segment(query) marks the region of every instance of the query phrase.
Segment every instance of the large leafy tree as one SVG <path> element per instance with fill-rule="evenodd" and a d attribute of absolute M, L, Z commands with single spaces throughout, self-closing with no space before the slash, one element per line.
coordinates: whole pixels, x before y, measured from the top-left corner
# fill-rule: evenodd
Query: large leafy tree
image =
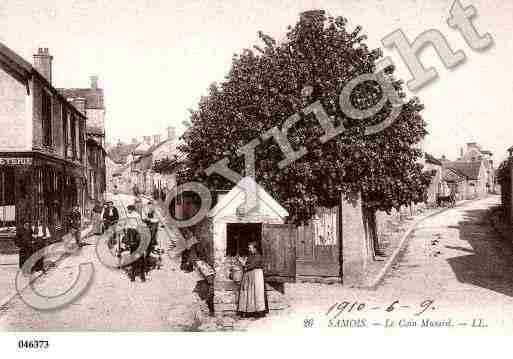
<path fill-rule="evenodd" d="M 230 71 L 222 83 L 211 85 L 208 95 L 202 98 L 196 110 L 191 111 L 190 126 L 183 135 L 184 145 L 180 148 L 188 156 L 179 174 L 179 182 L 200 181 L 212 189 L 230 188 L 234 185 L 220 175 L 207 176 L 204 170 L 219 160 L 229 158 L 229 167 L 244 175 L 244 159 L 236 154 L 237 149 L 255 139 L 274 126 L 280 127 L 286 119 L 316 101 L 320 101 L 335 125 L 343 123 L 347 130 L 324 144 L 318 139 L 325 133 L 313 115 L 302 115 L 301 120 L 289 130 L 288 137 L 294 148 L 307 147 L 307 154 L 281 170 L 277 165 L 284 157 L 275 139 L 268 139 L 256 148 L 256 180 L 286 207 L 291 215 L 290 220 L 298 225 L 311 218 L 317 206 L 335 206 L 340 199 L 340 195 L 361 192 L 364 205 L 371 210 L 388 210 L 422 200 L 429 178 L 415 160 L 422 154 L 415 146 L 426 134 L 425 123 L 419 114 L 423 107 L 415 97 L 405 102 L 395 122 L 385 130 L 372 135 L 365 135 L 365 127 L 382 122 L 391 111 L 392 104 L 388 102 L 378 113 L 368 119 L 356 120 L 345 115 L 339 104 L 339 95 L 343 87 L 356 76 L 376 72 L 376 62 L 382 55 L 380 49 L 369 51 L 359 25 L 352 31 L 347 30 L 347 19 L 327 17 L 323 11 L 317 10 L 303 13 L 295 26 L 289 26 L 285 39 L 279 42 L 260 32 L 259 36 L 263 44 L 234 55 Z M 368 81 L 356 87 L 351 96 L 352 105 L 361 109 L 368 108 L 382 99 L 382 89 L 375 81 Z M 402 82 L 393 78 L 393 65 L 384 71 L 403 99 Z"/>

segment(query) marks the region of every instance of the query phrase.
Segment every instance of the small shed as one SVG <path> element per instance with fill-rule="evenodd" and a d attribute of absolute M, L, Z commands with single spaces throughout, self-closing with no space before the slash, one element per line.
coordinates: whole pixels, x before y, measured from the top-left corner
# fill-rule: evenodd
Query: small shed
<path fill-rule="evenodd" d="M 331 209 L 319 208 L 316 215 L 308 225 L 299 227 L 285 223 L 289 214 L 285 208 L 263 188 L 247 176 L 228 192 L 218 197 L 217 204 L 208 212 L 208 216 L 190 230 L 195 238 L 203 242 L 209 253 L 209 262 L 215 267 L 215 311 L 226 312 L 236 311 L 239 283 L 232 281 L 231 270 L 235 264 L 235 256 L 246 256 L 248 243 L 255 242 L 264 259 L 264 270 L 270 309 L 282 309 L 284 305 L 283 297 L 284 283 L 299 280 L 337 282 L 352 286 L 360 286 L 365 284 L 366 268 L 372 257 L 362 218 L 361 200 L 357 193 L 348 200 L 341 195 L 340 205 Z M 256 197 L 256 205 L 249 211 L 245 210 L 246 196 L 248 187 L 253 190 L 248 192 Z"/>
<path fill-rule="evenodd" d="M 274 289 L 283 289 L 282 283 L 295 281 L 296 252 L 295 254 L 296 232 L 293 226 L 285 223 L 288 213 L 280 204 L 259 185 L 250 178 L 246 177 L 228 192 L 220 197 L 218 203 L 209 211 L 207 219 L 203 221 L 195 231 L 195 235 L 204 241 L 208 241 L 208 246 L 212 251 L 212 260 L 216 272 L 215 287 L 215 304 L 216 312 L 235 312 L 237 303 L 239 285 L 230 278 L 231 270 L 235 262 L 235 256 L 244 256 L 248 254 L 247 247 L 249 242 L 256 242 L 259 250 L 264 256 L 266 285 L 270 309 L 281 309 L 285 306 L 281 294 Z M 244 211 L 246 195 L 245 188 L 251 188 L 256 194 L 256 205 L 249 212 Z"/>
<path fill-rule="evenodd" d="M 214 208 L 210 211 L 208 215 L 212 228 L 212 241 L 215 266 L 219 278 L 228 273 L 227 266 L 231 266 L 231 258 L 239 255 L 246 256 L 248 243 L 254 241 L 262 254 L 266 265 L 265 272 L 267 277 L 277 281 L 284 281 L 293 280 L 295 276 L 295 245 L 294 228 L 290 225 L 284 223 L 289 213 L 259 185 L 253 182 L 256 193 L 256 205 L 248 213 L 244 213 L 246 193 L 243 181 L 247 184 L 253 179 L 245 178 L 229 192 L 223 196 Z"/>

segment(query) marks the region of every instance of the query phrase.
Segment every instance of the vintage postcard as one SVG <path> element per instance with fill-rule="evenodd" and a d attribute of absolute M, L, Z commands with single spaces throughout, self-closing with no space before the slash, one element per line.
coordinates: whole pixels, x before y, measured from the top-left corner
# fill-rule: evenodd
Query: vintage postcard
<path fill-rule="evenodd" d="M 336 0 L 259 1 L 205 0 L 55 0 L 51 1 L 3 0 L 0 5 L 0 332 L 15 336 L 16 352 L 46 351 L 53 346 L 51 336 L 29 334 L 54 332 L 170 332 L 196 336 L 204 332 L 250 334 L 255 333 L 362 333 L 429 336 L 435 333 L 513 333 L 513 127 L 513 2 L 509 0 Z"/>

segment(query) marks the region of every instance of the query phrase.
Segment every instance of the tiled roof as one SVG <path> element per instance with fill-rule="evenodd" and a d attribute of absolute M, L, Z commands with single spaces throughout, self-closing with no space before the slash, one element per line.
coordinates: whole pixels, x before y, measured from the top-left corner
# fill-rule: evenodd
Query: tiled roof
<path fill-rule="evenodd" d="M 135 149 L 139 144 L 119 144 L 109 149 L 108 154 L 108 155 L 112 160 L 114 162 L 120 164 L 122 164 L 126 163 L 126 158 L 127 160 L 128 155 L 132 154 Z"/>
<path fill-rule="evenodd" d="M 80 116 L 84 116 L 76 108 L 67 102 L 67 98 L 57 89 L 41 74 L 31 64 L 1 42 L 0 43 L 0 68 L 2 68 L 20 82 L 24 83 L 29 80 L 32 75 L 34 75 L 54 94 L 64 103 L 68 104 L 70 109 Z M 103 101 L 103 94 L 102 99 Z"/>
<path fill-rule="evenodd" d="M 0 43 L 0 61 L 3 65 L 7 65 L 10 69 L 16 71 L 18 76 L 28 77 L 30 73 L 34 71 L 34 69 L 31 64 L 24 59 L 15 52 L 6 46 L 2 43 Z"/>
<path fill-rule="evenodd" d="M 425 158 L 426 162 L 427 162 L 438 165 L 442 166 L 442 162 L 441 161 L 437 159 L 433 156 L 428 153 L 425 153 Z"/>
<path fill-rule="evenodd" d="M 146 157 L 152 155 L 154 151 L 169 141 L 169 139 L 167 139 L 162 141 L 157 144 L 154 144 L 149 147 L 144 153 L 142 156 L 142 157 Z"/>
<path fill-rule="evenodd" d="M 454 169 L 461 173 L 468 178 L 476 181 L 479 177 L 479 173 L 481 166 L 482 162 L 480 161 L 464 162 L 466 161 L 454 161 L 452 162 L 447 162 L 443 163 L 444 168 L 449 168 Z"/>
<path fill-rule="evenodd" d="M 148 149 L 152 146 L 145 142 L 143 142 L 136 145 L 133 150 L 134 154 L 137 155 L 142 156 L 146 154 L 148 150 Z"/>
<path fill-rule="evenodd" d="M 59 88 L 58 91 L 66 98 L 84 98 L 86 101 L 86 109 L 104 109 L 104 98 L 103 89 L 83 88 L 84 89 L 78 88 L 73 88 L 67 89 Z"/>
<path fill-rule="evenodd" d="M 442 179 L 447 182 L 460 182 L 464 180 L 465 179 L 465 175 L 458 171 L 454 169 L 450 168 L 444 168 L 442 174 Z"/>

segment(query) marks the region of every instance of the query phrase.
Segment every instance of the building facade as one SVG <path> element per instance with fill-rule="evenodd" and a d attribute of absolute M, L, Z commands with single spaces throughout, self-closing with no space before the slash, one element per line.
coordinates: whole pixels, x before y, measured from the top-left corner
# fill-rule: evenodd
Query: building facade
<path fill-rule="evenodd" d="M 91 209 L 96 201 L 102 201 L 106 188 L 106 167 L 105 162 L 106 152 L 104 148 L 105 142 L 105 117 L 106 111 L 104 103 L 104 98 L 103 89 L 98 87 L 98 76 L 91 76 L 90 88 L 72 88 L 66 89 L 62 88 L 58 90 L 62 95 L 75 105 L 76 108 L 86 116 L 86 167 L 85 172 L 87 183 L 85 194 L 86 198 L 86 207 Z"/>
<path fill-rule="evenodd" d="M 0 43 L 0 125 L 2 129 L 0 135 L 0 225 L 4 228 L 14 228 L 28 222 L 40 220 L 48 223 L 57 236 L 66 230 L 64 217 L 74 204 L 84 207 L 84 196 L 86 185 L 85 169 L 86 159 L 86 116 L 52 86 L 52 57 L 47 48 L 40 48 L 34 56 L 34 66 Z"/>
<path fill-rule="evenodd" d="M 493 156 L 492 152 L 487 150 L 483 150 L 479 144 L 475 142 L 467 142 L 465 150 L 460 149 L 460 157 L 457 161 L 466 162 L 482 162 L 484 169 L 484 185 L 487 193 L 491 193 L 495 192 L 495 185 L 496 181 L 495 176 L 495 172 L 493 160 Z"/>
<path fill-rule="evenodd" d="M 433 156 L 429 154 L 424 152 L 420 162 L 424 165 L 423 170 L 433 173 L 431 179 L 426 195 L 426 203 L 429 205 L 435 205 L 437 202 L 437 197 L 446 195 L 447 189 L 447 184 L 443 178 L 442 162 Z"/>
<path fill-rule="evenodd" d="M 146 151 L 141 154 L 135 151 L 136 158 L 132 163 L 132 172 L 136 177 L 137 187 L 141 194 L 152 195 L 156 191 L 172 189 L 176 184 L 176 179 L 175 174 L 162 174 L 154 172 L 153 167 L 156 162 L 166 158 L 174 158 L 179 159 L 182 154 L 178 149 L 179 143 L 176 138 L 175 127 L 167 127 L 167 138 L 161 141 L 160 135 L 149 136 L 145 136 L 144 143 L 148 144 L 149 140 L 150 145 Z"/>
<path fill-rule="evenodd" d="M 448 161 L 443 163 L 445 174 L 448 180 L 452 178 L 459 177 L 455 183 L 459 183 L 456 187 L 458 190 L 458 194 L 464 199 L 472 199 L 484 197 L 489 191 L 489 187 L 487 186 L 489 177 L 487 175 L 486 169 L 483 161 L 475 161 L 471 162 L 461 161 Z"/>

